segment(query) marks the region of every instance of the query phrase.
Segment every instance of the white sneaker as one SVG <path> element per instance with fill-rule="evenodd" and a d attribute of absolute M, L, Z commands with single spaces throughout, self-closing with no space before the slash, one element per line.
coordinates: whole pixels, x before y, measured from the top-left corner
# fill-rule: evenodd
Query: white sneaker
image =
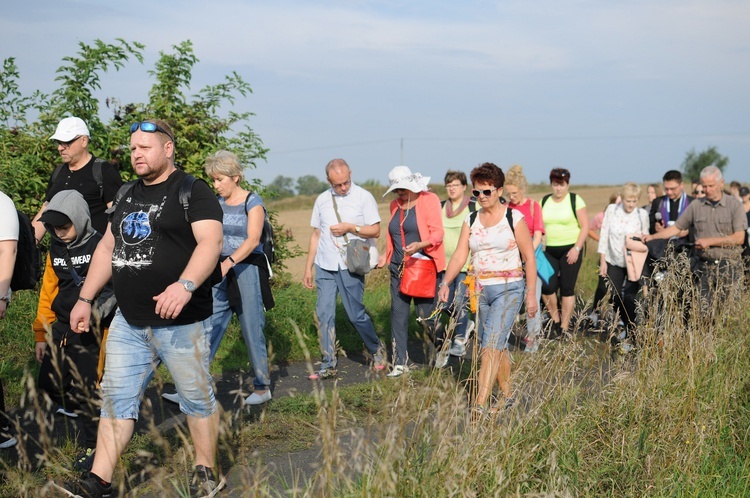
<path fill-rule="evenodd" d="M 448 354 L 452 356 L 463 357 L 466 351 L 465 342 L 466 344 L 466 338 L 455 338 L 452 345 L 448 352 Z"/>
<path fill-rule="evenodd" d="M 270 389 L 269 389 L 264 393 L 260 395 L 254 392 L 244 400 L 244 405 L 255 405 L 262 404 L 271 400 L 272 396 Z"/>
<path fill-rule="evenodd" d="M 56 408 L 56 413 L 70 418 L 78 418 L 78 414 L 75 413 L 67 410 L 61 406 L 58 406 L 57 410 Z"/>
<path fill-rule="evenodd" d="M 13 447 L 17 444 L 17 439 L 10 434 L 10 427 L 7 426 L 0 429 L 0 449 L 5 449 Z"/>
<path fill-rule="evenodd" d="M 436 355 L 435 364 L 435 368 L 437 369 L 441 369 L 445 367 L 447 365 L 449 357 L 449 353 L 446 351 L 439 351 Z"/>
<path fill-rule="evenodd" d="M 402 376 L 403 374 L 407 374 L 409 371 L 409 367 L 405 365 L 395 365 L 391 371 L 387 375 L 387 377 L 394 378 Z"/>
<path fill-rule="evenodd" d="M 467 340 L 471 335 L 471 334 L 475 329 L 475 322 L 472 320 L 468 320 L 465 335 L 465 339 L 463 340 Z"/>
<path fill-rule="evenodd" d="M 179 404 L 180 400 L 179 394 L 175 392 L 176 393 L 164 393 L 162 394 L 162 398 L 172 403 Z"/>

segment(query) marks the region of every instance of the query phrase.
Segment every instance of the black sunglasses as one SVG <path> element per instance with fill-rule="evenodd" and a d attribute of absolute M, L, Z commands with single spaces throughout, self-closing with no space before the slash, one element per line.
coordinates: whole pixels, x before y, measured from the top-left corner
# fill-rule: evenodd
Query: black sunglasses
<path fill-rule="evenodd" d="M 131 135 L 138 130 L 149 133 L 154 133 L 159 132 L 164 134 L 168 136 L 173 143 L 174 141 L 173 136 L 163 128 L 156 124 L 148 121 L 133 123 L 130 128 L 130 133 Z"/>
<path fill-rule="evenodd" d="M 482 194 L 486 197 L 488 197 L 495 191 L 499 189 L 495 188 L 491 188 L 493 189 L 488 189 L 480 190 L 474 189 L 471 191 L 473 196 L 477 198 Z"/>

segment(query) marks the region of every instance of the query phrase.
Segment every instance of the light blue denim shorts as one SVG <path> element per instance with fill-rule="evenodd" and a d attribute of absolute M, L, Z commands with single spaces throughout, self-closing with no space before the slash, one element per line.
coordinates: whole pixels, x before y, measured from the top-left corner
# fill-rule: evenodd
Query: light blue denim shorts
<path fill-rule="evenodd" d="M 106 357 L 103 380 L 101 384 L 103 401 L 101 418 L 128 419 L 137 420 L 142 397 L 159 364 L 163 362 L 171 374 L 181 400 L 179 409 L 187 415 L 198 418 L 208 417 L 218 410 L 209 369 L 210 318 L 193 324 L 152 327 L 129 325 L 118 309 L 110 327 L 106 342 Z"/>
<path fill-rule="evenodd" d="M 482 286 L 479 298 L 478 321 L 478 333 L 481 338 L 481 347 L 499 350 L 507 349 L 509 337 L 515 318 L 519 311 L 524 297 L 525 282 L 520 280 L 514 282 Z"/>

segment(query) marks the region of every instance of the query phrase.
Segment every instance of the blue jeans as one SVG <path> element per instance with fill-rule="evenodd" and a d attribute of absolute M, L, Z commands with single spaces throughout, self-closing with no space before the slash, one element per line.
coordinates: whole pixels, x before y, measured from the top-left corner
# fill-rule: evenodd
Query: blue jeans
<path fill-rule="evenodd" d="M 118 309 L 110 327 L 106 342 L 106 360 L 104 376 L 101 385 L 103 401 L 101 418 L 128 419 L 137 420 L 142 397 L 159 364 L 163 361 L 173 378 L 180 401 L 180 410 L 192 417 L 205 418 L 219 410 L 214 395 L 212 380 L 209 370 L 209 348 L 210 318 L 193 324 L 151 327 L 130 325 Z"/>
<path fill-rule="evenodd" d="M 466 277 L 466 272 L 460 272 L 454 280 L 448 285 L 449 291 L 448 303 L 449 303 L 447 310 L 450 314 L 452 323 L 454 321 L 453 338 L 465 338 L 468 321 L 468 314 L 467 303 L 468 299 L 467 292 L 467 288 L 463 281 Z"/>
<path fill-rule="evenodd" d="M 240 291 L 241 299 L 241 304 L 236 306 L 230 306 L 228 294 L 228 281 L 226 277 L 213 287 L 213 314 L 211 318 L 212 331 L 210 337 L 210 358 L 213 360 L 230 321 L 233 313 L 237 315 L 243 337 L 248 350 L 249 359 L 254 371 L 254 389 L 260 391 L 268 389 L 270 385 L 270 380 L 266 340 L 264 333 L 265 319 L 265 312 L 262 300 L 258 268 L 254 265 L 238 263 L 233 268 Z"/>
<path fill-rule="evenodd" d="M 336 299 L 340 293 L 343 306 L 350 321 L 361 337 L 368 351 L 372 354 L 377 353 L 380 346 L 380 341 L 375 331 L 371 318 L 366 312 L 363 301 L 364 289 L 364 277 L 350 273 L 347 269 L 341 268 L 337 271 L 330 271 L 323 269 L 316 265 L 315 268 L 317 293 L 316 312 L 319 324 L 319 337 L 322 356 L 321 369 L 335 368 L 337 364 L 336 351 L 336 338 L 335 321 Z"/>
<path fill-rule="evenodd" d="M 507 349 L 507 344 L 512 326 L 523 302 L 525 282 L 521 280 L 508 283 L 493 285 L 482 286 L 479 297 L 478 310 L 478 337 L 481 337 L 481 348 L 488 348 L 501 351 Z"/>

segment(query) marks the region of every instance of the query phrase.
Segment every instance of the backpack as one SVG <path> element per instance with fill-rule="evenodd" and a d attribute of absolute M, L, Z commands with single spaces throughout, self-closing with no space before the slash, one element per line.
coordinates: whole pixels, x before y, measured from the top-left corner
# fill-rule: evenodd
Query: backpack
<path fill-rule="evenodd" d="M 189 223 L 188 213 L 192 190 L 193 185 L 197 179 L 193 176 L 187 173 L 180 186 L 178 195 L 180 203 L 183 207 L 185 220 Z M 115 196 L 112 207 L 108 209 L 108 212 L 113 212 L 115 207 L 121 199 L 128 194 L 138 180 L 132 180 L 122 185 Z"/>
<path fill-rule="evenodd" d="M 19 224 L 19 232 L 16 258 L 10 286 L 13 291 L 35 289 L 42 275 L 44 266 L 41 252 L 36 245 L 35 234 L 29 218 L 26 214 L 19 210 L 16 210 Z"/>
<path fill-rule="evenodd" d="M 572 210 L 576 220 L 577 222 L 578 218 L 576 210 L 576 200 L 577 196 L 576 193 L 571 192 L 570 194 L 570 198 Z M 548 199 L 553 195 L 551 194 L 547 194 L 542 198 L 541 203 L 540 202 L 542 208 L 543 208 Z"/>
<path fill-rule="evenodd" d="M 470 213 L 472 213 L 476 212 L 476 201 L 472 200 L 470 200 L 467 206 L 468 206 Z M 447 200 L 442 200 L 441 203 L 441 208 L 444 207 Z"/>
<path fill-rule="evenodd" d="M 103 192 L 104 188 L 103 183 L 103 177 L 102 166 L 105 161 L 99 158 L 95 158 L 92 167 L 92 173 L 93 177 L 97 184 L 99 189 L 99 197 L 103 199 Z M 56 179 L 59 175 L 64 165 L 65 164 L 59 164 L 55 169 L 51 177 L 50 181 L 50 185 L 54 183 Z"/>
<path fill-rule="evenodd" d="M 260 238 L 260 242 L 262 245 L 262 250 L 269 264 L 270 265 L 276 262 L 275 248 L 274 243 L 274 232 L 273 227 L 269 220 L 268 213 L 263 205 L 264 213 L 264 224 Z M 244 203 L 245 211 L 245 215 L 248 216 L 247 202 L 251 194 L 249 193 Z"/>

